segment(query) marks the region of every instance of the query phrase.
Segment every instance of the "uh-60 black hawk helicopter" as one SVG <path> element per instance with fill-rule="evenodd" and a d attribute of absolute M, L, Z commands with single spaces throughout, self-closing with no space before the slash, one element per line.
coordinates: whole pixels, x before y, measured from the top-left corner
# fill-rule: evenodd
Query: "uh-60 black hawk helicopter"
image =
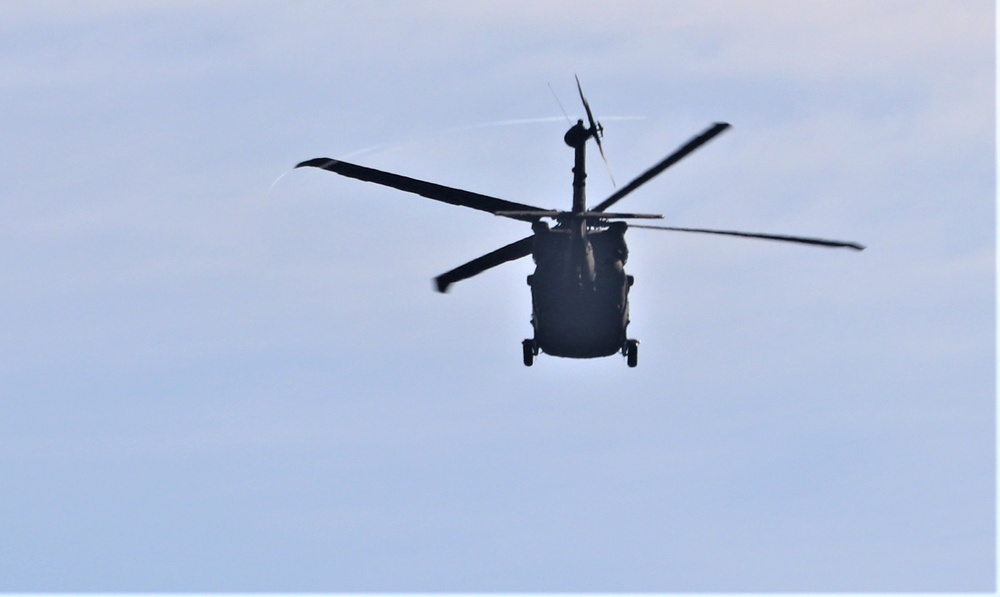
<path fill-rule="evenodd" d="M 522 342 L 524 365 L 531 366 L 539 351 L 557 357 L 588 358 L 608 356 L 620 352 L 625 356 L 629 367 L 637 366 L 639 341 L 626 337 L 629 318 L 628 293 L 635 279 L 623 269 L 629 255 L 624 235 L 629 226 L 624 219 L 662 219 L 662 215 L 606 212 L 608 208 L 730 127 L 728 123 L 715 123 L 593 208 L 587 209 L 585 191 L 586 143 L 593 138 L 604 158 L 601 142 L 603 127 L 595 120 L 577 78 L 577 87 L 589 122 L 578 120 L 564 135 L 564 142 L 574 150 L 573 201 L 571 211 L 549 210 L 424 181 L 328 158 L 317 158 L 300 163 L 296 167 L 316 167 L 349 177 L 390 187 L 454 205 L 463 206 L 531 223 L 533 234 L 473 260 L 435 278 L 437 291 L 444 292 L 454 283 L 471 277 L 503 263 L 532 255 L 537 269 L 526 279 L 531 289 L 533 337 Z M 858 243 L 782 235 L 632 224 L 636 228 L 715 234 L 864 250 Z M 552 227 L 542 219 L 551 219 L 556 223 Z"/>

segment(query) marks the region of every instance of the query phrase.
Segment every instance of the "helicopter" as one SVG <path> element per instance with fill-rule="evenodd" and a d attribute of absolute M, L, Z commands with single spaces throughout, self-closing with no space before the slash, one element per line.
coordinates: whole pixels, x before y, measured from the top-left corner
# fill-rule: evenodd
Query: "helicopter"
<path fill-rule="evenodd" d="M 627 220 L 663 219 L 661 214 L 616 213 L 605 210 L 731 127 L 725 122 L 716 122 L 595 206 L 588 209 L 585 190 L 587 142 L 594 140 L 606 165 L 602 141 L 604 128 L 594 117 L 577 76 L 577 88 L 588 122 L 580 118 L 564 135 L 563 140 L 574 152 L 572 208 L 568 211 L 550 210 L 467 191 L 329 158 L 316 158 L 299 163 L 296 167 L 315 167 L 354 179 L 378 184 L 457 206 L 462 206 L 530 223 L 532 234 L 435 277 L 436 290 L 443 293 L 453 284 L 507 262 L 532 255 L 536 270 L 526 278 L 531 291 L 533 337 L 522 341 L 523 364 L 530 367 L 539 353 L 566 358 L 596 358 L 622 353 L 629 367 L 637 367 L 639 340 L 628 337 L 629 313 L 628 294 L 636 279 L 623 270 L 629 254 L 624 236 L 628 227 L 755 238 L 820 246 L 865 249 L 858 243 L 806 237 L 710 229 L 631 224 Z"/>

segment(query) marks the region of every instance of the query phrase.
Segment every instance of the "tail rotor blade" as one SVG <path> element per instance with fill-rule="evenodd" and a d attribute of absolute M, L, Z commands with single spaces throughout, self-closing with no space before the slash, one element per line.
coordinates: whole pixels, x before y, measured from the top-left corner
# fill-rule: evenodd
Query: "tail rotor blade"
<path fill-rule="evenodd" d="M 564 115 L 567 122 L 572 127 L 572 122 L 569 116 L 558 97 L 550 82 L 548 86 L 554 98 L 560 109 Z"/>
<path fill-rule="evenodd" d="M 611 168 L 609 161 L 606 157 L 599 137 L 595 137 L 600 154 L 603 160 L 610 179 L 612 183 L 613 187 L 617 187 Z"/>
<path fill-rule="evenodd" d="M 603 136 L 603 127 L 594 117 L 588 102 L 583 93 L 579 77 L 575 75 L 578 91 L 586 113 L 590 127 L 589 132 L 596 142 L 598 148 L 605 165 L 613 186 L 617 186 L 609 163 L 604 151 L 601 140 Z"/>
<path fill-rule="evenodd" d="M 599 134 L 603 132 L 603 127 L 596 123 L 589 105 L 583 93 L 581 84 L 579 78 L 575 75 L 577 85 L 579 94 L 587 115 L 590 127 L 590 132 L 596 139 Z"/>

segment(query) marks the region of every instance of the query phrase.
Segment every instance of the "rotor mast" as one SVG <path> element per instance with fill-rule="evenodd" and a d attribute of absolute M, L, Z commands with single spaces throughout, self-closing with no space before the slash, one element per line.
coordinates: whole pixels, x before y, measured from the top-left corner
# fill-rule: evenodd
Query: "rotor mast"
<path fill-rule="evenodd" d="M 585 188 L 586 172 L 585 168 L 586 156 L 585 146 L 590 137 L 595 135 L 595 127 L 586 128 L 582 119 L 575 124 L 564 136 L 565 143 L 574 149 L 575 155 L 573 173 L 573 203 L 572 212 L 577 215 L 586 213 L 586 199 Z M 592 248 L 587 239 L 587 219 L 581 217 L 572 222 L 559 223 L 569 227 L 571 248 L 568 262 L 578 277 L 579 283 L 593 289 L 596 275 L 595 263 Z"/>
<path fill-rule="evenodd" d="M 586 212 L 586 194 L 585 190 L 586 170 L 586 142 L 595 132 L 585 128 L 583 120 L 579 120 L 576 124 L 568 130 L 564 137 L 565 143 L 574 149 L 575 153 L 573 172 L 573 203 L 572 212 L 577 213 Z"/>

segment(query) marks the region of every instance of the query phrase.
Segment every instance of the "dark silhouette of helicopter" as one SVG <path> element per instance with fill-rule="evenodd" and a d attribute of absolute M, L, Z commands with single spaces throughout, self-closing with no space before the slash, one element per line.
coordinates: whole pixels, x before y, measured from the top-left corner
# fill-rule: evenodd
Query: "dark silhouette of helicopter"
<path fill-rule="evenodd" d="M 437 290 L 444 293 L 454 283 L 471 277 L 503 263 L 532 255 L 537 268 L 527 279 L 532 295 L 534 337 L 522 341 L 523 363 L 530 367 L 539 352 L 561 357 L 588 358 L 608 356 L 620 352 L 625 356 L 629 367 L 637 366 L 639 341 L 626 337 L 629 318 L 628 293 L 635 280 L 623 270 L 629 253 L 623 236 L 629 226 L 624 219 L 661 219 L 662 215 L 606 212 L 608 208 L 730 127 L 727 123 L 717 122 L 588 211 L 585 193 L 586 144 L 591 138 L 595 141 L 603 159 L 603 127 L 596 122 L 577 78 L 577 87 L 589 122 L 578 120 L 564 135 L 564 142 L 574 150 L 572 211 L 549 210 L 445 186 L 328 158 L 317 158 L 300 163 L 296 167 L 316 167 L 349 177 L 390 187 L 454 205 L 464 206 L 531 223 L 533 234 L 473 260 L 435 278 Z M 863 246 L 856 243 L 782 235 L 633 224 L 631 227 L 745 237 L 862 250 Z M 554 220 L 555 226 L 548 224 L 543 219 Z"/>

